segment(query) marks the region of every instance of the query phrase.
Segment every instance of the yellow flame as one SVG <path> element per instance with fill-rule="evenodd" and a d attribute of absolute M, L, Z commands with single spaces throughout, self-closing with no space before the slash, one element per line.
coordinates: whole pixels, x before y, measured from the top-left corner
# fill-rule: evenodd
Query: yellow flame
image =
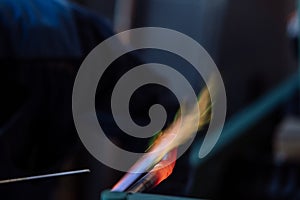
<path fill-rule="evenodd" d="M 178 112 L 175 118 L 173 123 L 165 130 L 160 132 L 157 138 L 152 145 L 148 148 L 147 152 L 159 152 L 159 156 L 157 158 L 157 163 L 169 152 L 173 149 L 185 143 L 197 133 L 194 132 L 195 128 L 195 124 L 198 128 L 198 130 L 204 127 L 210 121 L 211 117 L 211 112 L 212 104 L 208 88 L 204 87 L 201 91 L 198 97 L 198 102 L 186 115 L 182 116 L 180 110 Z M 208 86 L 214 85 L 210 82 Z M 199 114 L 199 109 L 200 111 L 200 117 Z"/>

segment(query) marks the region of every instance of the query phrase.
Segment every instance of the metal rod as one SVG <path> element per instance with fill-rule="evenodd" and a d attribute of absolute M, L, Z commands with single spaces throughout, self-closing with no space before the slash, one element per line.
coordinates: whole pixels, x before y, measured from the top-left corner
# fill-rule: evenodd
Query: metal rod
<path fill-rule="evenodd" d="M 134 193 L 147 191 L 153 188 L 159 184 L 168 177 L 173 171 L 175 165 L 177 153 L 177 148 L 175 148 L 166 155 L 159 163 L 154 166 L 154 168 L 143 177 L 139 180 L 126 191 L 129 193 Z"/>
<path fill-rule="evenodd" d="M 39 179 L 54 177 L 63 176 L 78 174 L 84 173 L 88 173 L 91 171 L 88 169 L 82 169 L 84 170 L 79 170 L 63 172 L 57 173 L 49 174 L 34 176 L 18 178 L 3 180 L 0 181 L 0 184 L 3 184 L 15 182 L 25 181 Z"/>

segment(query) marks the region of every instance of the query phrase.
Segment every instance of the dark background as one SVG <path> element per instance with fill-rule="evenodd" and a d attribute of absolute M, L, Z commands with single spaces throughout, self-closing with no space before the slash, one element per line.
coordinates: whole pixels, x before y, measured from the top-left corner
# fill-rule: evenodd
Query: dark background
<path fill-rule="evenodd" d="M 1 96 L 0 137 L 0 179 L 12 178 L 74 169 L 87 168 L 92 169 L 90 174 L 10 184 L 0 186 L 0 199 L 99 199 L 101 191 L 111 187 L 123 174 L 103 165 L 90 155 L 79 140 L 73 122 L 71 108 L 71 98 L 73 82 L 77 71 L 84 57 L 98 44 L 116 32 L 138 27 L 155 26 L 174 29 L 186 34 L 200 43 L 210 54 L 219 68 L 225 84 L 227 96 L 227 121 L 294 74 L 297 69 L 297 61 L 295 40 L 288 37 L 287 26 L 291 14 L 296 8 L 295 1 L 277 0 L 152 0 L 77 0 L 67 9 L 37 0 L 19 0 L 13 3 L 15 7 L 9 5 L 8 1 L 0 0 L 1 16 Z M 288 116 L 299 117 L 299 97 L 294 93 L 246 131 L 240 131 L 238 136 L 219 152 L 213 154 L 196 166 L 190 163 L 191 154 L 196 153 L 192 149 L 178 160 L 173 173 L 170 178 L 150 192 L 162 194 L 214 199 L 300 199 L 299 161 L 285 162 L 279 166 L 275 159 L 274 136 L 279 125 Z M 184 65 L 183 73 L 198 92 L 202 83 L 201 79 L 185 61 L 169 53 L 153 50 L 143 50 L 126 55 L 114 62 L 103 81 L 104 88 L 98 90 L 96 101 L 96 109 L 103 117 L 103 123 L 111 139 L 117 144 L 125 148 L 143 151 L 148 141 L 134 141 L 123 135 L 113 122 L 109 108 L 110 93 L 115 83 L 122 74 L 136 65 L 153 61 L 169 65 L 180 71 Z M 132 113 L 133 117 L 147 121 L 147 109 L 154 103 L 162 103 L 167 109 L 169 122 L 173 118 L 178 106 L 172 94 L 164 88 L 154 86 L 141 88 L 133 98 Z M 49 27 L 41 18 L 47 14 L 50 19 L 62 16 L 61 22 Z M 269 190 L 275 178 L 283 180 L 277 190 Z M 171 78 L 164 74 L 158 74 L 163 80 L 172 82 Z M 288 175 L 292 169 L 295 179 L 292 183 Z M 195 143 L 203 138 L 201 131 Z M 51 9 L 58 12 L 52 16 Z M 292 189 L 284 190 L 289 184 Z M 30 23 L 36 18 L 38 23 Z"/>

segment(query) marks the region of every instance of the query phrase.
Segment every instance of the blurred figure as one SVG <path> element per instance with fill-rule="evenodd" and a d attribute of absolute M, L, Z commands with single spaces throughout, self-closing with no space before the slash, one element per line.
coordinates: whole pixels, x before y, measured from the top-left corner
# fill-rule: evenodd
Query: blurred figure
<path fill-rule="evenodd" d="M 82 168 L 90 168 L 92 171 L 91 175 L 74 177 L 27 182 L 0 186 L 1 199 L 98 199 L 101 191 L 111 186 L 122 174 L 101 164 L 90 155 L 79 141 L 73 122 L 71 106 L 72 102 L 72 89 L 77 70 L 85 57 L 95 46 L 113 34 L 112 29 L 108 22 L 102 17 L 79 6 L 63 0 L 13 0 L 0 0 L 0 27 L 1 31 L 0 44 L 0 60 L 1 64 L 0 85 L 2 94 L 0 102 L 1 109 L 0 120 L 0 179 L 19 177 Z M 104 78 L 100 83 L 106 86 L 98 90 L 96 100 L 96 107 L 98 112 L 102 112 L 104 126 L 108 129 L 109 137 L 121 146 L 143 152 L 147 141 L 138 142 L 135 146 L 127 142 L 132 138 L 123 136 L 119 129 L 110 127 L 114 124 L 110 109 L 110 96 L 115 83 L 124 72 L 143 63 L 133 54 L 126 54 L 114 62 L 107 71 Z M 144 112 L 151 105 L 161 102 L 161 89 L 157 88 L 146 87 L 140 91 L 148 94 L 137 93 L 132 111 L 133 116 L 143 121 L 148 112 Z"/>

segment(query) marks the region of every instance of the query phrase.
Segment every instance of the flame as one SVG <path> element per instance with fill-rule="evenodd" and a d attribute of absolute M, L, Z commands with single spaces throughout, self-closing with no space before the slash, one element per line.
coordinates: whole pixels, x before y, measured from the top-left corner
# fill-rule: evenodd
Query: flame
<path fill-rule="evenodd" d="M 177 152 L 177 148 L 175 148 L 166 155 L 159 163 L 155 165 L 153 169 L 139 180 L 132 186 L 126 191 L 133 193 L 147 191 L 151 189 L 156 186 L 168 177 L 172 172 L 174 168 L 176 160 Z"/>
<path fill-rule="evenodd" d="M 112 191 L 123 191 L 127 189 L 140 175 L 142 173 L 152 169 L 149 173 L 155 175 L 156 179 L 155 185 L 159 184 L 162 181 L 168 177 L 172 172 L 175 165 L 176 155 L 177 157 L 177 150 L 174 158 L 174 153 L 170 153 L 174 150 L 175 151 L 177 147 L 185 143 L 196 134 L 194 131 L 196 125 L 196 130 L 200 129 L 210 121 L 211 117 L 211 111 L 212 103 L 210 99 L 210 94 L 207 87 L 203 88 L 198 97 L 198 102 L 186 115 L 182 115 L 180 110 L 175 118 L 173 123 L 165 130 L 160 132 L 157 138 L 152 145 L 148 148 L 147 153 L 134 164 L 129 171 L 112 189 Z M 163 159 L 167 154 L 171 154 L 172 162 Z M 213 86 L 211 80 L 208 86 Z M 201 113 L 199 118 L 198 113 L 199 109 Z"/>
<path fill-rule="evenodd" d="M 157 177 L 154 187 L 171 175 L 175 166 L 177 153 L 177 148 L 176 148 L 171 151 L 156 165 L 154 167 L 149 173 L 153 173 Z"/>
<path fill-rule="evenodd" d="M 200 129 L 210 121 L 211 115 L 211 106 L 210 95 L 206 86 L 201 92 L 198 99 L 198 104 L 194 106 L 194 108 L 184 116 L 181 116 L 181 112 L 179 111 L 173 123 L 165 130 L 159 133 L 157 138 L 152 145 L 148 148 L 147 152 L 152 153 L 159 152 L 157 159 L 157 163 L 169 152 L 173 149 L 183 144 L 189 140 L 195 134 L 194 129 L 195 124 L 198 130 Z M 198 117 L 198 108 L 202 114 Z"/>

